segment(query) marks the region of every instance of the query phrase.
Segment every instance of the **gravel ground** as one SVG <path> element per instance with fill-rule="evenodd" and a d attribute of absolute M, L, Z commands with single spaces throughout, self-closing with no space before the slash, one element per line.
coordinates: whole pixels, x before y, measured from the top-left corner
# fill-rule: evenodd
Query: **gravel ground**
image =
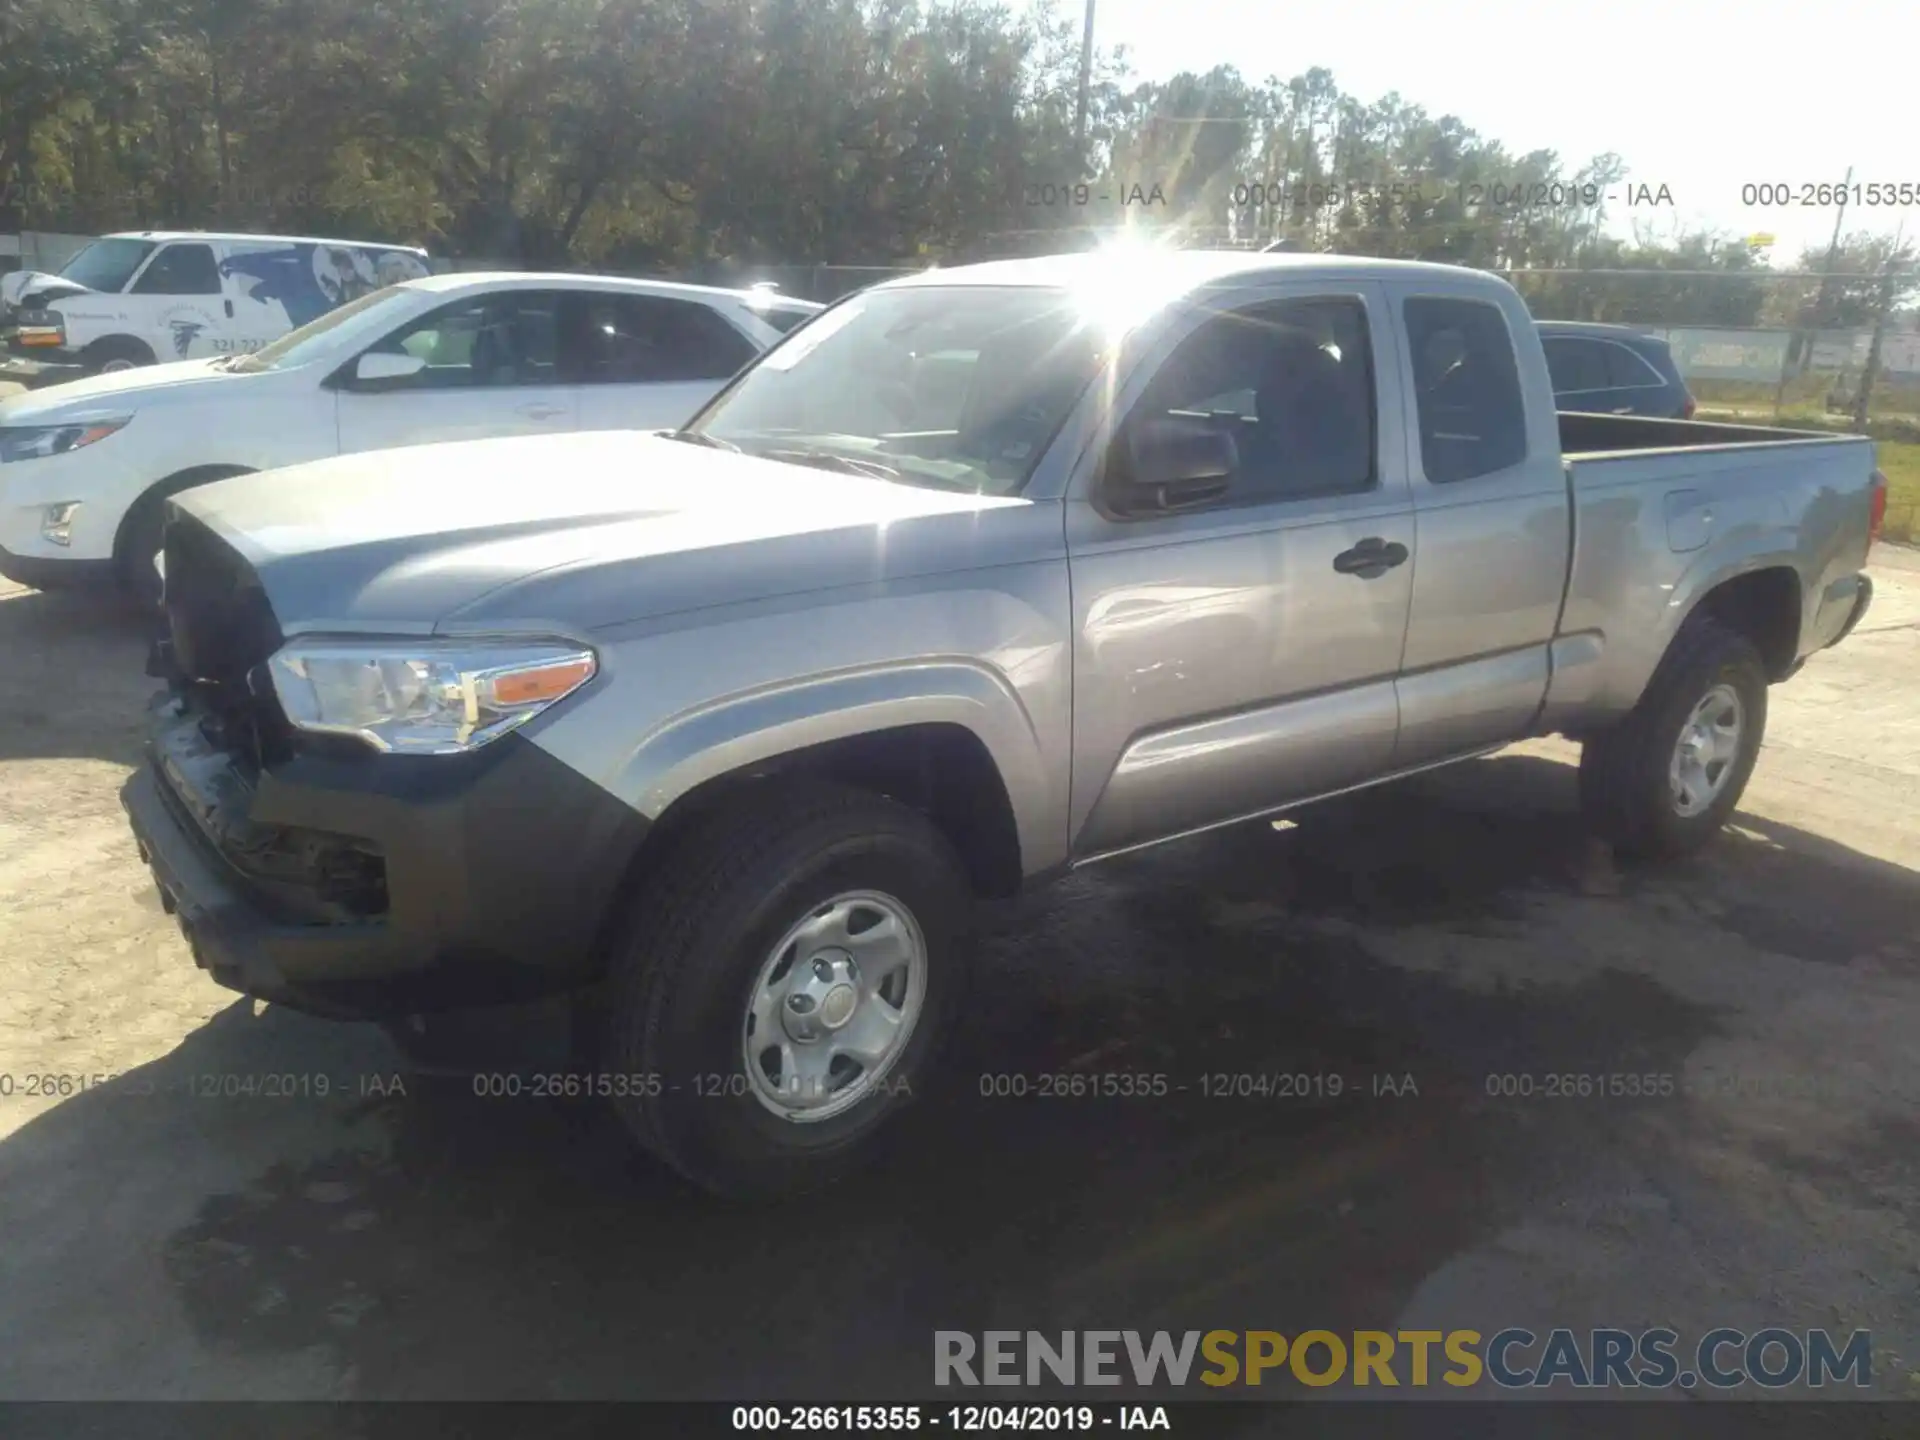
<path fill-rule="evenodd" d="M 1914 1105 L 1920 1080 L 1920 560 L 1884 549 L 1873 565 L 1880 596 L 1860 633 L 1775 693 L 1768 741 L 1736 828 L 1697 861 L 1660 871 L 1595 867 L 1574 818 L 1570 746 L 1545 741 L 1300 816 L 1295 827 L 1248 826 L 1093 870 L 992 914 L 978 995 L 949 1072 L 873 1176 L 837 1194 L 766 1214 L 692 1196 L 625 1148 L 591 1105 L 476 1099 L 465 1085 L 408 1077 L 380 1033 L 251 1007 L 201 977 L 136 861 L 116 794 L 137 753 L 144 639 L 99 605 L 0 587 L 0 1074 L 16 1077 L 0 1121 L 0 1398 L 915 1398 L 929 1389 L 934 1329 L 1459 1328 L 1822 1326 L 1873 1330 L 1876 1394 L 1920 1397 L 1920 1259 Z M 982 1099 L 982 1074 L 1162 1073 L 1187 1091 L 1147 1100 Z M 1574 1072 L 1676 1076 L 1665 1099 L 1499 1097 L 1487 1078 Z M 1215 1072 L 1340 1076 L 1340 1098 L 1207 1100 L 1198 1077 Z M 207 1095 L 231 1075 L 329 1076 L 327 1099 Z M 122 1076 L 67 1098 L 25 1095 L 26 1076 Z"/>

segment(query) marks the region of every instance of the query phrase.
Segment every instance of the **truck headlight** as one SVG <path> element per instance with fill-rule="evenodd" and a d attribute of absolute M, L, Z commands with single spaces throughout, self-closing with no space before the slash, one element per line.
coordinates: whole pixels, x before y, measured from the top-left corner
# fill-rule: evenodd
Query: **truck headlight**
<path fill-rule="evenodd" d="M 124 416 L 58 425 L 0 427 L 0 463 L 14 462 L 63 454 L 98 442 L 115 433 L 129 423 L 131 416 Z"/>
<path fill-rule="evenodd" d="M 473 750 L 513 730 L 587 682 L 598 670 L 594 652 L 567 645 L 532 642 L 376 642 L 294 641 L 275 654 L 268 663 L 274 689 L 291 724 L 302 730 L 351 736 L 379 750 L 400 753 L 447 754 Z"/>

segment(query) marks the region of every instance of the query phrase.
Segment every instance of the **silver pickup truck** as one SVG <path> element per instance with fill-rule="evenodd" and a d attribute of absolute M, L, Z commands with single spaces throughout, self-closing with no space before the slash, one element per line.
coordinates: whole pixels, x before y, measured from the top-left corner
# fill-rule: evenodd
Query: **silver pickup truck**
<path fill-rule="evenodd" d="M 155 646 L 151 758 L 123 792 L 137 842 L 201 964 L 223 986 L 321 1015 L 379 1020 L 423 1047 L 444 1015 L 565 995 L 591 1066 L 568 1092 L 605 1095 L 638 1140 L 714 1191 L 770 1194 L 819 1184 L 845 1167 L 922 1083 L 967 984 L 970 904 L 1098 860 L 1558 732 L 1584 742 L 1580 795 L 1595 827 L 1628 853 L 1669 857 L 1706 843 L 1737 804 L 1761 743 L 1770 686 L 1849 633 L 1870 601 L 1865 561 L 1886 493 L 1866 439 L 1556 412 L 1541 345 L 1517 292 L 1495 277 L 1450 267 L 1303 255 L 1192 253 L 1071 256 L 931 272 L 862 292 L 821 313 L 740 375 L 683 430 L 478 441 L 358 455 L 199 488 L 175 502 L 163 553 L 171 637 Z"/>

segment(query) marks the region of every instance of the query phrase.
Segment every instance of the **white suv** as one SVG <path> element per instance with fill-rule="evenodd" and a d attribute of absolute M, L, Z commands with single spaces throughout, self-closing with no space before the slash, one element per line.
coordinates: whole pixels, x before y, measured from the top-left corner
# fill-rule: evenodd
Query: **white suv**
<path fill-rule="evenodd" d="M 40 588 L 91 582 L 115 583 L 138 600 L 158 597 L 157 555 L 166 497 L 211 480 L 348 453 L 428 442 L 578 430 L 655 429 L 679 426 L 744 365 L 822 307 L 762 290 L 737 291 L 644 280 L 518 273 L 445 275 L 409 281 L 351 301 L 253 354 L 179 362 L 80 380 L 0 401 L 0 575 Z"/>

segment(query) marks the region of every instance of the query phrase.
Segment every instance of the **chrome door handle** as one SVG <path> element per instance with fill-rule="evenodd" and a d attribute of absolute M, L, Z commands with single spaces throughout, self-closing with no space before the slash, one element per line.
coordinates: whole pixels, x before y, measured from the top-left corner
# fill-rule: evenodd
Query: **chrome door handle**
<path fill-rule="evenodd" d="M 537 404 L 531 404 L 518 407 L 517 413 L 530 418 L 541 419 L 553 418 L 565 414 L 565 407 Z"/>
<path fill-rule="evenodd" d="M 1630 405 L 1615 408 L 1611 413 L 1615 415 L 1625 415 L 1633 413 L 1633 407 Z"/>

